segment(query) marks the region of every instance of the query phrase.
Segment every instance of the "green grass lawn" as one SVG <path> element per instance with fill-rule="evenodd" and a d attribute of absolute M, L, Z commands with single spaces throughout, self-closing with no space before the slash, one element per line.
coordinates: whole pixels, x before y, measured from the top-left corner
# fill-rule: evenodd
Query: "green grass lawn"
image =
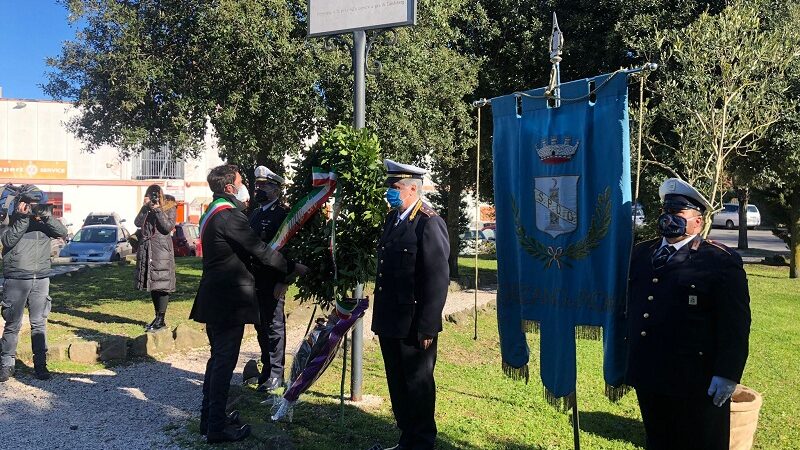
<path fill-rule="evenodd" d="M 456 325 L 447 323 L 439 341 L 439 357 L 436 370 L 437 388 L 437 422 L 439 430 L 438 449 L 474 448 L 491 449 L 572 449 L 572 431 L 569 415 L 558 412 L 545 402 L 536 357 L 531 360 L 531 379 L 529 385 L 506 378 L 501 372 L 496 316 L 490 312 L 479 316 L 479 340 L 473 340 L 471 323 Z M 800 374 L 800 330 L 797 325 L 800 305 L 800 280 L 787 279 L 787 269 L 752 265 L 747 267 L 751 289 L 753 320 L 749 359 L 743 382 L 763 394 L 764 400 L 754 449 L 800 449 L 800 391 L 796 387 Z M 365 351 L 363 393 L 382 398 L 380 403 L 369 402 L 361 409 L 346 405 L 341 424 L 338 396 L 341 373 L 341 356 L 296 407 L 293 423 L 269 424 L 267 408 L 257 403 L 263 398 L 250 388 L 234 388 L 237 404 L 254 427 L 254 437 L 244 443 L 231 445 L 230 448 L 252 448 L 255 442 L 262 442 L 262 448 L 280 448 L 290 442 L 298 449 L 367 448 L 378 442 L 387 447 L 396 443 L 398 435 L 393 422 L 380 352 L 376 342 L 368 342 Z M 618 403 L 610 403 L 603 394 L 601 342 L 578 340 L 578 388 L 582 447 L 589 449 L 638 449 L 644 446 L 644 432 L 634 393 L 629 393 Z M 182 438 L 187 446 L 205 448 L 198 435 L 190 433 Z M 538 351 L 538 335 L 529 335 L 529 343 L 535 355 Z M 490 263 L 480 261 L 486 270 L 491 270 Z M 197 431 L 194 423 L 189 431 Z"/>

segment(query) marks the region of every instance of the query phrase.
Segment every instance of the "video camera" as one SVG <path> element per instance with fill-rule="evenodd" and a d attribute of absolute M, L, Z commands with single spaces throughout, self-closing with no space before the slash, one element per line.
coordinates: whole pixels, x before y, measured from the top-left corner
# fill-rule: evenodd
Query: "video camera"
<path fill-rule="evenodd" d="M 29 184 L 18 186 L 9 183 L 3 186 L 0 190 L 0 222 L 5 223 L 7 218 L 15 212 L 20 201 L 29 204 L 28 215 L 41 217 L 52 214 L 54 206 L 52 203 L 47 203 L 47 194 L 37 187 Z"/>

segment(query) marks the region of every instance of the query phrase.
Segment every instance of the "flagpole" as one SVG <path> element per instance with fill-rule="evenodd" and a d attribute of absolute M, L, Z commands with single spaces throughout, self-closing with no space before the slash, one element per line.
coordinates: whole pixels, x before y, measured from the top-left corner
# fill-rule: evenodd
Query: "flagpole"
<path fill-rule="evenodd" d="M 574 450 L 580 450 L 580 436 L 579 431 L 580 427 L 579 422 L 579 412 L 577 398 L 577 382 L 576 385 L 576 389 L 573 395 L 572 414 L 573 436 L 574 446 Z"/>

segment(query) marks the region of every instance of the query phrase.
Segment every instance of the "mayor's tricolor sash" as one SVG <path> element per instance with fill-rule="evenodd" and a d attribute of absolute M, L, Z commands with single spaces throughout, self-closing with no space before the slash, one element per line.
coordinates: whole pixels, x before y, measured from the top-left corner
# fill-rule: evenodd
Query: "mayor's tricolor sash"
<path fill-rule="evenodd" d="M 503 367 L 506 375 L 527 378 L 529 353 L 524 331 L 540 330 L 541 376 L 548 398 L 554 405 L 569 407 L 576 387 L 576 364 L 575 337 L 599 337 L 601 326 L 604 343 L 604 377 L 608 386 L 620 387 L 623 381 L 625 362 L 623 318 L 629 256 L 632 240 L 630 166 L 626 76 L 621 72 L 560 85 L 561 106 L 549 108 L 542 89 L 492 99 L 494 127 L 493 141 L 495 197 L 497 220 L 496 238 L 498 262 L 498 316 Z M 621 395 L 621 390 L 607 389 L 609 395 Z M 597 86 L 593 97 L 589 86 Z"/>
<path fill-rule="evenodd" d="M 204 214 L 201 216 L 199 224 L 200 232 L 199 230 L 201 240 L 205 240 L 204 231 L 210 219 L 219 212 L 227 209 L 236 208 L 235 204 L 224 198 L 218 198 L 211 203 L 207 208 Z"/>

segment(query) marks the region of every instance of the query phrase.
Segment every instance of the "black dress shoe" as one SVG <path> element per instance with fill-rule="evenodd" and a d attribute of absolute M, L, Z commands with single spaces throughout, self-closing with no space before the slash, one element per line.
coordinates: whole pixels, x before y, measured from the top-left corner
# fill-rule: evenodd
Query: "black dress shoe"
<path fill-rule="evenodd" d="M 15 370 L 15 366 L 0 366 L 0 382 L 4 382 L 14 375 Z"/>
<path fill-rule="evenodd" d="M 280 378 L 269 378 L 266 382 L 260 384 L 256 390 L 259 392 L 271 392 L 277 389 L 283 385 L 284 381 Z"/>
<path fill-rule="evenodd" d="M 45 366 L 41 366 L 43 367 L 35 367 L 34 370 L 35 377 L 40 380 L 48 380 L 51 378 L 51 374 L 47 367 Z"/>
<path fill-rule="evenodd" d="M 207 442 L 211 444 L 217 443 L 241 441 L 249 436 L 251 432 L 251 427 L 247 424 L 239 426 L 237 425 L 228 425 L 221 431 L 214 432 L 209 430 L 207 437 Z"/>
<path fill-rule="evenodd" d="M 237 409 L 229 413 L 226 418 L 225 426 L 233 425 L 240 425 L 240 413 Z M 201 418 L 200 425 L 200 429 L 201 435 L 207 435 L 208 431 L 208 425 L 206 420 Z"/>

